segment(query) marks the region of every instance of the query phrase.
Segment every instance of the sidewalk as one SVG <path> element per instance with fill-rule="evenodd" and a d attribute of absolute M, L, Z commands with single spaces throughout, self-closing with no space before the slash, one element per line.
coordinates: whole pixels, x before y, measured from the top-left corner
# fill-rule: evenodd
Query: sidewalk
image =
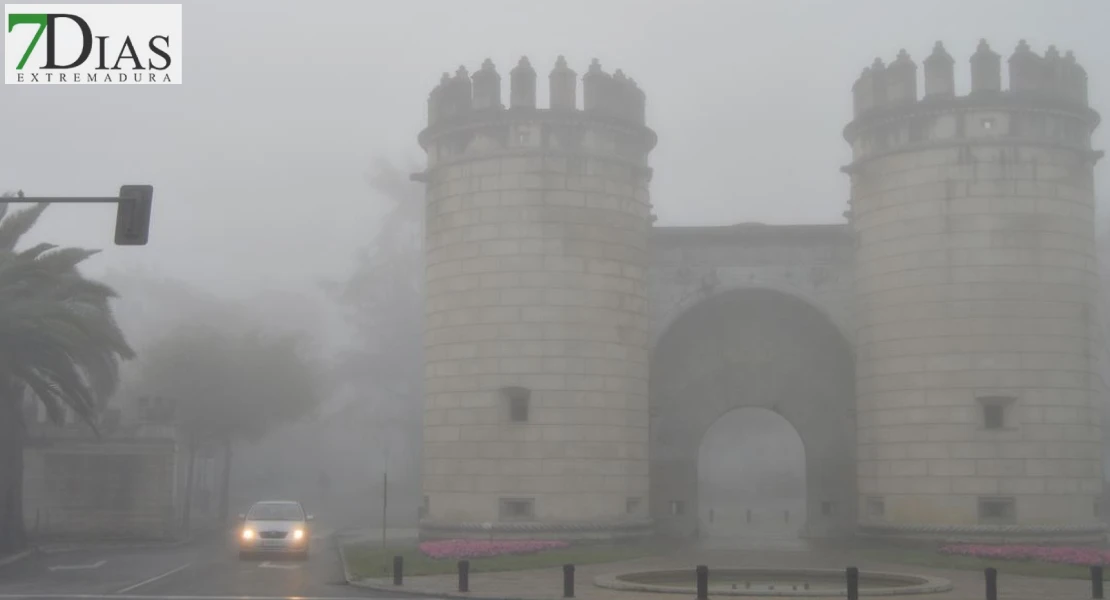
<path fill-rule="evenodd" d="M 575 597 L 579 600 L 639 600 L 648 595 L 642 592 L 626 592 L 597 587 L 593 583 L 596 577 L 629 571 L 659 569 L 692 569 L 699 564 L 708 564 L 711 574 L 714 567 L 790 568 L 795 567 L 842 569 L 851 563 L 864 571 L 903 573 L 948 579 L 954 587 L 950 592 L 926 594 L 916 597 L 940 600 L 982 600 L 985 596 L 982 572 L 932 569 L 903 565 L 853 561 L 851 552 L 758 550 L 694 550 L 679 557 L 659 557 L 576 567 Z M 394 586 L 391 580 L 367 579 L 352 581 L 348 569 L 344 566 L 350 585 L 397 594 L 409 594 L 447 598 L 465 598 L 487 600 L 562 600 L 563 578 L 561 567 L 494 573 L 470 573 L 468 593 L 458 593 L 456 574 L 406 577 L 402 587 Z M 1090 583 L 1082 580 L 1051 579 L 1010 576 L 1001 571 L 998 577 L 999 599 L 1011 600 L 1083 600 L 1091 598 Z M 649 594 L 656 600 L 687 600 L 686 594 Z M 904 600 L 912 596 L 868 596 L 864 588 L 860 595 L 875 600 Z M 775 596 L 743 596 L 747 598 L 781 598 L 789 596 L 789 591 Z"/>

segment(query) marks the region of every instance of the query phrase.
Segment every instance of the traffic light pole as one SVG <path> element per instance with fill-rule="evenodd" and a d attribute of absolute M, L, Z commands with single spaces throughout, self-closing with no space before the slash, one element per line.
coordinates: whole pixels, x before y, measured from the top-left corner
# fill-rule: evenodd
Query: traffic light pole
<path fill-rule="evenodd" d="M 153 191 L 153 185 L 126 185 L 121 187 L 119 196 L 109 197 L 28 197 L 21 195 L 0 197 L 0 204 L 22 203 L 99 204 L 117 204 L 117 219 L 115 233 L 115 245 L 145 245 L 148 241 Z"/>

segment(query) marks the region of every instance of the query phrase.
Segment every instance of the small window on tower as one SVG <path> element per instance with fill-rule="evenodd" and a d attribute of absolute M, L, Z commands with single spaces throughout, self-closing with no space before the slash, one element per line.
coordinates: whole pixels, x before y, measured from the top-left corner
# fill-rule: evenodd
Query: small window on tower
<path fill-rule="evenodd" d="M 507 400 L 509 420 L 513 422 L 521 423 L 529 421 L 529 406 L 531 393 L 529 389 L 520 387 L 508 387 L 502 389 L 502 395 Z"/>
<path fill-rule="evenodd" d="M 499 515 L 501 519 L 508 520 L 528 520 L 534 518 L 534 499 L 528 498 L 501 498 L 500 505 Z"/>
<path fill-rule="evenodd" d="M 992 118 L 985 118 L 981 120 L 982 130 L 993 130 L 995 126 L 995 120 Z"/>
<path fill-rule="evenodd" d="M 670 514 L 674 516 L 682 516 L 685 512 L 685 505 L 683 501 L 679 500 L 675 500 L 670 502 Z"/>
<path fill-rule="evenodd" d="M 983 407 L 984 409 L 984 425 L 986 429 L 1002 429 L 1004 426 L 1004 412 L 1002 406 L 994 405 L 987 405 Z"/>
<path fill-rule="evenodd" d="M 1007 396 L 984 396 L 978 398 L 982 410 L 983 428 L 989 430 L 1001 430 L 1007 428 L 1007 414 L 1009 406 L 1014 402 L 1015 398 Z"/>
<path fill-rule="evenodd" d="M 1016 510 L 1014 497 L 981 497 L 979 500 L 979 521 L 983 524 L 1013 524 L 1016 520 Z"/>
<path fill-rule="evenodd" d="M 885 516 L 885 502 L 883 498 L 879 497 L 869 497 L 866 502 L 866 512 L 869 517 L 880 518 Z"/>

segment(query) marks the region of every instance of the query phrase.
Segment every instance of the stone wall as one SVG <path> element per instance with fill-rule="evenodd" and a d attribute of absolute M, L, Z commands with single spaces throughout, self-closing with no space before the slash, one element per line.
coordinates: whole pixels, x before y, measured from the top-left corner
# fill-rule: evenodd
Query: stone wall
<path fill-rule="evenodd" d="M 649 290 L 653 346 L 677 317 L 702 300 L 715 293 L 739 289 L 769 289 L 799 298 L 824 313 L 850 342 L 854 340 L 853 314 L 853 236 L 848 224 L 808 225 L 770 225 L 752 223 L 731 226 L 697 227 L 655 227 L 652 233 Z"/>
<path fill-rule="evenodd" d="M 86 441 L 70 440 L 37 441 L 25 449 L 24 517 L 28 532 L 38 539 L 75 538 L 103 540 L 126 539 L 166 539 L 176 534 L 174 507 L 174 445 L 172 441 Z"/>

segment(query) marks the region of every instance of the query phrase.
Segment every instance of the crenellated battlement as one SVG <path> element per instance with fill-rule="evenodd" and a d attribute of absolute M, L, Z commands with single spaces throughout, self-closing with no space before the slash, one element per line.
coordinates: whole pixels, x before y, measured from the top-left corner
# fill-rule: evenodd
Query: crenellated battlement
<path fill-rule="evenodd" d="M 502 103 L 502 87 L 501 77 L 492 61 L 488 58 L 472 76 L 463 65 L 459 67 L 454 76 L 444 73 L 440 82 L 430 93 L 428 104 L 428 127 L 450 120 L 472 113 L 507 110 Z M 584 101 L 582 111 L 641 125 L 645 124 L 645 95 L 633 79 L 629 78 L 619 69 L 610 74 L 603 70 L 599 61 L 595 58 L 582 78 Z M 547 111 L 577 111 L 577 74 L 568 66 L 564 57 L 560 55 L 549 75 L 549 101 Z M 522 57 L 509 74 L 509 110 L 537 110 L 537 74 L 527 57 Z"/>
<path fill-rule="evenodd" d="M 1043 56 L 1034 52 L 1023 39 L 1008 59 L 1009 88 L 1003 89 L 1002 57 L 991 49 L 986 40 L 981 40 L 969 60 L 971 90 L 965 95 L 956 94 L 955 61 L 939 41 L 922 63 L 923 93 L 919 93 L 918 66 L 903 48 L 888 65 L 878 58 L 864 70 L 852 87 L 854 120 L 844 129 L 845 138 L 854 148 L 854 163 L 888 153 L 941 144 L 991 143 L 1020 141 L 1066 147 L 1090 153 L 1091 134 L 1101 118 L 1088 104 L 1087 74 L 1070 51 L 1063 55 L 1052 45 Z"/>
<path fill-rule="evenodd" d="M 969 96 L 1000 95 L 1006 94 L 1036 100 L 1086 108 L 1088 104 L 1087 74 L 1070 51 L 1062 57 L 1055 46 L 1050 46 L 1043 56 L 1034 53 L 1026 41 L 1022 40 L 1008 60 L 1009 90 L 1002 90 L 1002 57 L 993 51 L 985 40 L 981 40 L 975 53 L 970 57 L 971 89 Z M 879 57 L 864 71 L 852 87 L 854 115 L 856 119 L 884 110 L 903 108 L 914 103 L 955 99 L 955 61 L 938 40 L 931 53 L 923 62 L 924 96 L 918 95 L 917 65 L 903 48 L 888 66 Z"/>
<path fill-rule="evenodd" d="M 510 71 L 508 90 L 503 89 L 502 78 L 492 60 L 486 59 L 473 75 L 462 65 L 452 75 L 444 73 L 439 84 L 430 93 L 428 103 L 428 125 L 418 138 L 432 166 L 508 153 L 532 153 L 559 154 L 615 160 L 636 168 L 647 168 L 647 155 L 656 145 L 656 134 L 645 125 L 645 93 L 619 69 L 609 74 L 595 58 L 581 77 L 583 103 L 578 107 L 578 75 L 560 55 L 549 74 L 547 108 L 541 107 L 537 92 L 537 72 L 527 57 L 522 57 Z M 508 107 L 502 102 L 506 90 L 508 97 Z"/>

